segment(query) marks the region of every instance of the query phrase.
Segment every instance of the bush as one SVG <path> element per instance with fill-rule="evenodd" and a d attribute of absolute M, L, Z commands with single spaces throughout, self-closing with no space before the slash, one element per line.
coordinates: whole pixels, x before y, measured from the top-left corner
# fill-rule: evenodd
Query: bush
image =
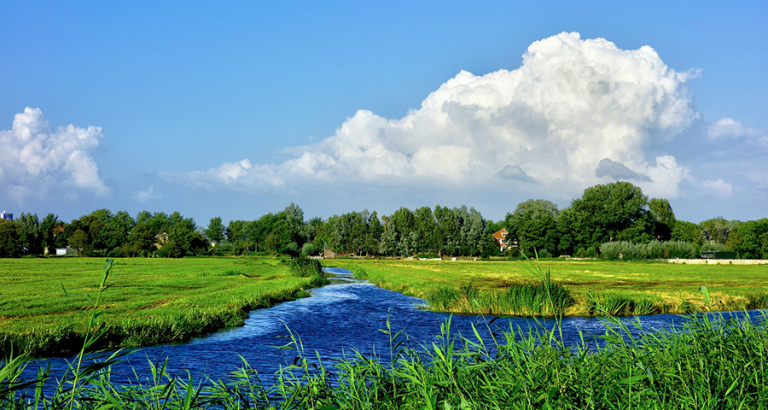
<path fill-rule="evenodd" d="M 294 275 L 301 277 L 310 277 L 315 275 L 324 276 L 324 272 L 322 269 L 322 265 L 320 261 L 315 259 L 303 258 L 302 257 L 293 259 L 289 262 L 290 270 Z"/>
<path fill-rule="evenodd" d="M 724 244 L 720 243 L 703 243 L 700 248 L 701 252 L 708 251 L 726 251 L 728 247 Z"/>
<path fill-rule="evenodd" d="M 319 251 L 316 246 L 312 243 L 310 242 L 306 242 L 302 247 L 300 255 L 305 258 L 319 253 Z"/>
<path fill-rule="evenodd" d="M 551 258 L 553 257 L 551 253 L 546 249 L 543 248 L 537 251 L 537 253 L 539 258 Z"/>
<path fill-rule="evenodd" d="M 692 244 L 680 241 L 671 241 L 665 242 L 653 241 L 646 244 L 637 244 L 626 241 L 608 242 L 600 245 L 600 250 L 603 258 L 611 260 L 653 259 L 670 258 L 681 258 L 685 259 L 698 257 L 699 254 L 697 248 Z"/>

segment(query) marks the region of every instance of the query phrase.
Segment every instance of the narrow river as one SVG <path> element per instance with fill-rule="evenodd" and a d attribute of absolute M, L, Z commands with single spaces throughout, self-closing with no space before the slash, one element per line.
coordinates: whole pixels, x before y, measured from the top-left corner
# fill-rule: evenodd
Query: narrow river
<path fill-rule="evenodd" d="M 297 351 L 275 348 L 290 342 L 288 329 L 301 338 L 307 357 L 314 358 L 317 351 L 326 365 L 345 356 L 351 357 L 356 349 L 367 356 L 374 351 L 380 356 L 386 358 L 389 350 L 389 337 L 378 329 L 384 329 L 389 316 L 393 332 L 405 329 L 410 347 L 416 347 L 433 342 L 450 315 L 425 311 L 423 300 L 376 287 L 366 281 L 353 279 L 349 271 L 338 269 L 328 269 L 333 276 L 331 285 L 312 290 L 311 297 L 283 303 L 271 308 L 252 311 L 244 326 L 204 336 L 187 343 L 142 348 L 128 356 L 126 361 L 113 368 L 113 381 L 126 380 L 135 370 L 140 374 L 148 374 L 148 360 L 161 363 L 167 356 L 169 373 L 183 376 L 188 369 L 198 381 L 203 375 L 215 379 L 226 379 L 229 373 L 243 365 L 241 356 L 259 373 L 264 384 L 271 384 L 274 374 L 279 368 L 293 362 Z M 491 317 L 453 315 L 451 332 L 473 338 L 472 324 L 476 326 L 484 338 L 490 334 L 488 328 L 495 332 L 519 327 L 524 330 L 537 325 L 535 320 L 524 318 L 502 318 L 486 326 Z M 604 333 L 604 323 L 598 318 L 565 318 L 562 328 L 566 344 L 580 344 L 580 330 L 586 336 Z M 676 315 L 640 316 L 640 327 L 630 326 L 635 334 L 669 327 L 675 322 L 680 323 L 683 319 Z M 50 359 L 54 376 L 61 375 L 66 367 L 66 359 Z M 554 320 L 545 320 L 540 323 L 549 328 L 555 325 Z M 634 322 L 636 318 L 624 318 L 625 322 Z"/>

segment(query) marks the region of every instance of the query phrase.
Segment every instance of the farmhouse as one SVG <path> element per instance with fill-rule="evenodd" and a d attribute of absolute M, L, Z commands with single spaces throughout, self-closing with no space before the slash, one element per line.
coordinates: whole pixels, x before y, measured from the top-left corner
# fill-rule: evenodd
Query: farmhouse
<path fill-rule="evenodd" d="M 502 229 L 494 233 L 493 237 L 499 247 L 501 252 L 505 252 L 508 248 L 512 247 L 516 247 L 518 246 L 517 242 L 507 238 L 508 232 L 506 228 L 502 228 Z"/>

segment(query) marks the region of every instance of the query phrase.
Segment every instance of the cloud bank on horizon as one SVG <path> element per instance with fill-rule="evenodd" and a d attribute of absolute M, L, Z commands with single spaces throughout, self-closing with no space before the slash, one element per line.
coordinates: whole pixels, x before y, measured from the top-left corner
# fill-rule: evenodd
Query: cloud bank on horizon
<path fill-rule="evenodd" d="M 20 203 L 27 199 L 43 198 L 49 195 L 61 195 L 65 192 L 62 188 L 73 188 L 77 191 L 91 192 L 99 196 L 107 196 L 111 189 L 104 183 L 95 160 L 91 155 L 101 143 L 103 136 L 101 128 L 90 126 L 86 128 L 80 128 L 73 125 L 52 129 L 40 109 L 27 107 L 23 112 L 15 115 L 11 130 L 0 130 L 0 191 Z M 67 189 L 66 195 L 72 195 L 72 189 Z"/>
<path fill-rule="evenodd" d="M 295 157 L 280 164 L 255 164 L 247 159 L 225 163 L 218 167 L 184 173 L 160 173 L 165 180 L 203 187 L 225 187 L 245 191 L 277 190 L 307 183 L 358 182 L 405 185 L 434 181 L 459 186 L 478 186 L 496 184 L 538 184 L 544 192 L 578 195 L 587 186 L 619 180 L 630 180 L 652 196 L 675 198 L 680 194 L 682 182 L 699 189 L 717 188 L 718 193 L 728 195 L 732 190 L 731 185 L 722 179 L 698 180 L 670 154 L 652 155 L 656 146 L 668 142 L 701 117 L 685 82 L 697 75 L 696 71 L 678 72 L 668 67 L 651 47 L 644 46 L 636 50 L 623 50 L 605 39 L 582 39 L 578 33 L 562 33 L 530 44 L 519 69 L 503 70 L 479 76 L 463 70 L 425 98 L 421 106 L 399 119 L 387 119 L 367 110 L 360 110 L 342 124 L 334 135 L 318 143 L 286 150 Z M 709 138 L 760 134 L 731 119 L 725 119 L 711 125 Z"/>

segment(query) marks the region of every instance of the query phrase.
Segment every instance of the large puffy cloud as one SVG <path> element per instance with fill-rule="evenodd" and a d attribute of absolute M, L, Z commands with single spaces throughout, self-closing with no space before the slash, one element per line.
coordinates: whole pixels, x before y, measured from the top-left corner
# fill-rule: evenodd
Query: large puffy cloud
<path fill-rule="evenodd" d="M 668 142 L 699 117 L 685 83 L 696 73 L 676 71 L 668 67 L 651 47 L 645 46 L 635 50 L 623 50 L 605 39 L 581 39 L 579 33 L 562 33 L 530 44 L 520 68 L 476 75 L 464 70 L 426 97 L 421 106 L 399 119 L 388 119 L 362 109 L 342 124 L 334 135 L 316 144 L 292 149 L 294 158 L 277 165 L 255 165 L 245 160 L 202 171 L 178 175 L 164 174 L 166 178 L 204 186 L 224 185 L 246 190 L 292 186 L 308 180 L 321 182 L 350 181 L 399 185 L 432 181 L 459 186 L 477 186 L 496 184 L 540 184 L 543 190 L 577 196 L 586 186 L 627 178 L 632 179 L 651 195 L 673 198 L 679 194 L 681 182 L 694 179 L 675 157 L 654 148 Z"/>
<path fill-rule="evenodd" d="M 103 137 L 101 128 L 95 127 L 80 128 L 73 125 L 51 129 L 41 110 L 28 107 L 21 113 L 15 115 L 11 130 L 0 131 L 0 191 L 19 202 L 28 197 L 41 197 L 60 186 L 64 186 L 95 193 L 100 196 L 108 195 L 110 190 L 101 178 L 98 167 L 91 154 L 99 145 Z"/>

